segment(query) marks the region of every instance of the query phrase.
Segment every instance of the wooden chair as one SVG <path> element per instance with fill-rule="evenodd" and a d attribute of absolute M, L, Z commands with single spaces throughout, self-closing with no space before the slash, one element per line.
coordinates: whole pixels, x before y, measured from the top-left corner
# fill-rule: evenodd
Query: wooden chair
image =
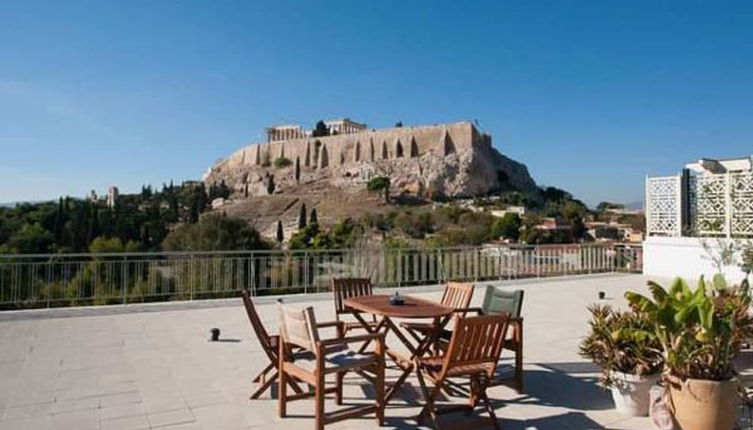
<path fill-rule="evenodd" d="M 496 370 L 510 320 L 507 315 L 491 315 L 461 318 L 456 318 L 454 330 L 448 346 L 443 355 L 416 358 L 415 362 L 419 383 L 426 402 L 417 418 L 419 425 L 424 418 L 429 417 L 436 428 L 440 428 L 437 415 L 454 412 L 463 411 L 469 416 L 478 404 L 480 400 L 490 417 L 491 423 L 496 429 L 500 428 L 494 409 L 486 393 L 487 388 Z M 462 378 L 470 378 L 469 404 L 436 406 L 437 397 L 449 378 Z M 426 379 L 432 380 L 434 386 L 430 390 L 426 383 Z"/>
<path fill-rule="evenodd" d="M 447 282 L 441 301 L 442 305 L 458 310 L 463 317 L 469 308 L 472 298 L 474 290 L 473 284 L 466 284 L 454 282 Z M 411 334 L 415 340 L 419 342 L 434 330 L 435 326 L 433 322 L 404 322 L 400 325 L 405 328 L 407 332 Z"/>
<path fill-rule="evenodd" d="M 513 387 L 518 393 L 522 393 L 524 388 L 523 379 L 523 319 L 521 316 L 524 294 L 524 290 L 517 290 L 511 291 L 498 288 L 489 285 L 486 290 L 484 300 L 479 314 L 485 315 L 508 314 L 510 317 L 510 329 L 507 337 L 505 341 L 503 349 L 511 351 L 514 355 L 514 368 Z M 491 381 L 492 386 L 508 383 L 509 379 L 504 379 L 496 378 Z"/>
<path fill-rule="evenodd" d="M 268 364 L 253 380 L 254 383 L 262 384 L 251 395 L 250 399 L 256 399 L 274 384 L 278 377 L 278 371 L 279 359 L 278 355 L 279 349 L 279 336 L 275 335 L 270 335 L 264 326 L 256 310 L 248 290 L 242 290 L 241 295 L 250 323 L 263 350 L 269 360 Z M 294 379 L 287 382 L 295 392 L 299 394 L 303 391 Z"/>
<path fill-rule="evenodd" d="M 503 348 L 514 353 L 514 372 L 512 380 L 512 386 L 518 393 L 522 393 L 524 388 L 523 357 L 523 320 L 521 316 L 524 294 L 523 290 L 510 291 L 492 286 L 487 286 L 481 308 L 468 308 L 467 312 L 474 312 L 480 315 L 488 315 L 507 314 L 510 318 L 510 329 Z M 510 378 L 502 378 L 496 377 L 490 382 L 490 386 L 509 385 Z M 441 342 L 445 347 L 451 336 L 451 331 L 444 331 L 440 336 Z"/>
<path fill-rule="evenodd" d="M 380 427 L 384 421 L 384 375 L 385 363 L 384 358 L 385 346 L 383 334 L 372 334 L 323 340 L 319 338 L 318 328 L 312 307 L 299 310 L 279 305 L 281 324 L 279 350 L 279 417 L 285 417 L 287 412 L 287 402 L 301 399 L 315 395 L 315 430 L 322 430 L 325 425 L 346 419 L 374 413 Z M 336 404 L 342 405 L 343 399 L 342 392 L 343 386 L 342 377 L 347 371 L 367 371 L 374 374 L 375 403 L 371 405 L 361 405 L 349 407 L 325 414 L 324 409 L 325 394 L 334 393 Z M 314 387 L 314 393 L 308 393 L 288 395 L 287 390 L 288 381 L 292 378 L 296 378 Z M 372 341 L 376 344 L 372 353 L 359 353 L 348 348 L 348 344 L 365 342 Z M 335 387 L 325 388 L 325 375 L 336 374 Z M 303 352 L 291 353 L 293 347 L 300 347 Z"/>
<path fill-rule="evenodd" d="M 344 304 L 345 300 L 354 297 L 368 295 L 373 295 L 373 287 L 369 278 L 334 278 L 332 281 L 332 289 L 334 297 L 335 311 L 336 320 L 339 324 L 338 328 L 342 336 L 346 335 L 350 330 L 357 329 L 364 329 L 363 325 L 357 321 L 342 321 L 341 315 L 352 315 L 352 310 L 347 309 Z M 375 317 L 372 314 L 372 321 L 367 321 L 373 328 L 377 325 Z"/>

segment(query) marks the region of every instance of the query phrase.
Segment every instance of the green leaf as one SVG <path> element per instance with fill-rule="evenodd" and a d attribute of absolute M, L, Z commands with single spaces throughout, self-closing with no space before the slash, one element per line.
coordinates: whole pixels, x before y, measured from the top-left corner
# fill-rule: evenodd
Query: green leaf
<path fill-rule="evenodd" d="M 660 304 L 666 302 L 669 296 L 665 289 L 657 283 L 653 281 L 648 281 L 648 287 L 656 303 Z"/>
<path fill-rule="evenodd" d="M 715 289 L 718 290 L 722 290 L 727 288 L 728 284 L 723 274 L 717 273 L 713 278 L 712 283 Z"/>

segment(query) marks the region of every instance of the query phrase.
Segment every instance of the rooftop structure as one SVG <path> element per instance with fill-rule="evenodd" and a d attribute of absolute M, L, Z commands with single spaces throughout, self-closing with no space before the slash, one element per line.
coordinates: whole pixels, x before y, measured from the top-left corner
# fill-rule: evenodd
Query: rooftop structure
<path fill-rule="evenodd" d="M 696 162 L 689 163 L 685 165 L 685 168 L 696 173 L 710 173 L 715 174 L 731 172 L 750 172 L 753 168 L 753 162 L 750 156 L 745 157 L 726 159 L 717 159 L 703 158 Z"/>
<path fill-rule="evenodd" d="M 647 273 L 655 275 L 682 275 L 693 278 L 703 274 L 710 276 L 720 271 L 711 263 L 723 252 L 723 248 L 737 248 L 739 239 L 753 239 L 753 173 L 750 156 L 733 159 L 719 160 L 707 158 L 685 165 L 683 170 L 676 175 L 646 178 L 646 235 Z M 723 271 L 732 279 L 744 277 L 737 264 L 738 255 L 734 254 L 724 265 Z"/>

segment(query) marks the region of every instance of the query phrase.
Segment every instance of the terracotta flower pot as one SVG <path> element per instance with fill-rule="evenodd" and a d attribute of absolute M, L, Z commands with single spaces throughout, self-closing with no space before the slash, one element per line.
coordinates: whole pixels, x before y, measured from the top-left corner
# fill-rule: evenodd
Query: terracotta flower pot
<path fill-rule="evenodd" d="M 640 376 L 614 371 L 612 374 L 612 382 L 611 391 L 616 410 L 621 413 L 630 416 L 648 416 L 650 403 L 650 389 L 659 380 L 659 375 L 654 375 Z"/>
<path fill-rule="evenodd" d="M 724 381 L 717 381 L 690 379 L 670 385 L 671 406 L 675 420 L 681 430 L 730 430 L 734 428 L 737 415 L 737 398 L 738 382 L 736 378 Z"/>

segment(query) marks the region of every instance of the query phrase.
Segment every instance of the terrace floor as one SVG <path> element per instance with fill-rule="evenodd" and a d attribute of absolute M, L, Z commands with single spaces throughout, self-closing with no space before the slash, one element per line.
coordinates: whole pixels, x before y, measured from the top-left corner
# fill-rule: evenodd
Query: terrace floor
<path fill-rule="evenodd" d="M 313 429 L 313 401 L 292 402 L 289 407 L 291 418 L 281 419 L 276 416 L 276 401 L 265 395 L 261 400 L 247 400 L 252 388 L 250 380 L 266 363 L 239 299 L 212 301 L 12 312 L 0 313 L 0 430 L 46 429 L 107 430 L 144 429 L 186 430 L 277 429 Z M 614 274 L 501 283 L 507 287 L 525 289 L 525 394 L 519 395 L 505 386 L 488 390 L 504 429 L 652 429 L 649 418 L 627 418 L 613 411 L 610 393 L 596 385 L 598 369 L 577 355 L 578 344 L 587 327 L 587 306 L 597 300 L 597 291 L 606 291 L 608 303 L 624 307 L 623 293 L 628 289 L 644 290 L 644 276 Z M 406 384 L 387 407 L 387 428 L 417 428 L 414 417 L 423 401 L 415 377 Z M 333 305 L 328 295 L 291 296 L 286 301 L 312 303 L 320 321 L 333 319 Z M 362 402 L 371 389 L 359 376 L 350 373 L 346 379 L 345 402 Z M 273 333 L 277 328 L 277 311 L 270 298 L 260 299 L 259 312 Z M 373 419 L 353 419 L 326 427 L 378 429 Z M 419 287 L 402 292 L 439 299 L 441 287 Z M 211 327 L 219 327 L 226 342 L 207 342 Z M 481 289 L 475 294 L 474 303 L 479 304 L 483 296 Z M 396 375 L 388 371 L 388 381 Z"/>

